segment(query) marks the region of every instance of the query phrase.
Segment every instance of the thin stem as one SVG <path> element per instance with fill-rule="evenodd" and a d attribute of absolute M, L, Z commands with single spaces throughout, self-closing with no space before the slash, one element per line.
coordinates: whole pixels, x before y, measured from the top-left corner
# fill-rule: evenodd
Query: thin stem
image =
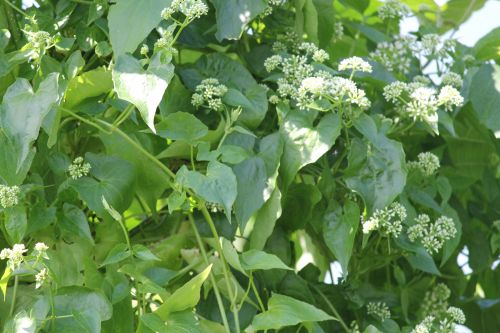
<path fill-rule="evenodd" d="M 313 286 L 314 290 L 321 296 L 327 305 L 334 315 L 334 316 L 339 322 L 345 331 L 345 332 L 349 333 L 351 331 L 350 330 L 339 314 L 338 312 L 333 305 L 324 294 L 320 289 L 315 286 Z"/>
<path fill-rule="evenodd" d="M 71 0 L 69 1 L 81 4 L 90 5 L 94 4 L 95 3 L 91 1 L 81 0 Z"/>
<path fill-rule="evenodd" d="M 194 160 L 194 149 L 193 145 L 190 145 L 190 154 L 191 166 L 193 171 L 196 171 L 196 168 Z"/>
<path fill-rule="evenodd" d="M 259 293 L 254 282 L 253 277 L 250 281 L 250 282 L 252 286 L 252 290 L 253 290 L 258 302 L 259 306 L 260 307 L 262 312 L 265 312 L 266 309 L 265 308 L 261 298 L 260 297 Z"/>
<path fill-rule="evenodd" d="M 113 127 L 117 127 L 124 121 L 128 118 L 132 111 L 134 106 L 133 104 L 129 104 L 121 114 L 117 117 L 113 123 Z"/>
<path fill-rule="evenodd" d="M 230 333 L 230 329 L 229 325 L 225 311 L 221 295 L 214 276 L 212 271 L 209 276 L 211 284 L 212 284 L 222 319 L 226 332 Z M 194 221 L 193 215 L 189 213 L 188 218 L 191 224 L 196 237 L 196 239 L 206 265 L 209 265 L 209 260 L 200 235 Z"/>
<path fill-rule="evenodd" d="M 52 283 L 50 286 L 49 292 L 51 311 L 51 332 L 55 332 L 55 305 L 54 296 L 52 288 Z"/>
<path fill-rule="evenodd" d="M 4 1 L 5 3 L 17 12 L 27 18 L 29 18 L 29 16 L 22 10 L 15 5 L 10 2 L 11 1 L 5 0 Z"/>
<path fill-rule="evenodd" d="M 14 286 L 13 291 L 12 300 L 9 312 L 9 316 L 12 316 L 14 312 L 16 301 L 17 292 L 18 288 L 19 280 L 19 278 L 16 274 L 14 281 Z"/>
<path fill-rule="evenodd" d="M 220 244 L 219 236 L 217 231 L 213 220 L 204 203 L 205 202 L 201 202 L 199 207 L 210 228 L 215 241 L 216 246 L 216 250 L 218 251 L 222 264 L 224 278 L 228 292 L 231 303 L 231 309 L 233 313 L 234 320 L 237 333 L 241 332 L 240 331 L 239 322 L 239 317 L 238 310 L 235 304 L 235 298 L 230 283 L 230 277 L 229 272 L 222 248 Z"/>
<path fill-rule="evenodd" d="M 100 126 L 90 120 L 86 119 L 87 118 L 82 117 L 74 112 L 70 110 L 63 107 L 59 107 L 59 109 L 86 124 L 95 128 L 105 133 L 110 134 L 111 134 L 111 132 L 106 130 Z"/>

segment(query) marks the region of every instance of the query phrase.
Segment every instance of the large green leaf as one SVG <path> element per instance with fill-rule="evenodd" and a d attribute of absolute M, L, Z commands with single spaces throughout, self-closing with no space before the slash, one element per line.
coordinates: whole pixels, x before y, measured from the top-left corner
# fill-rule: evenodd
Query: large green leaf
<path fill-rule="evenodd" d="M 91 244 L 94 242 L 89 226 L 87 218 L 83 212 L 77 207 L 66 202 L 63 206 L 63 213 L 59 218 L 58 222 L 60 227 L 66 234 L 74 236 L 88 240 Z"/>
<path fill-rule="evenodd" d="M 161 21 L 161 13 L 163 9 L 170 6 L 171 0 L 144 0 L 140 1 L 132 0 L 119 0 L 116 4 L 110 7 L 108 16 L 109 34 L 110 39 L 113 49 L 115 58 L 127 52 L 133 53 L 137 47 L 147 36 Z"/>
<path fill-rule="evenodd" d="M 279 329 L 285 326 L 290 326 L 305 322 L 313 322 L 329 320 L 335 319 L 323 311 L 317 308 L 312 305 L 284 295 L 277 294 L 273 294 L 268 303 L 268 310 L 254 317 L 252 324 L 253 329 L 256 330 Z"/>
<path fill-rule="evenodd" d="M 181 287 L 176 290 L 172 295 L 167 298 L 164 302 L 154 313 L 164 320 L 168 318 L 169 314 L 194 308 L 198 303 L 200 299 L 201 287 L 210 274 L 212 266 L 210 265 L 199 274 L 193 278 Z"/>
<path fill-rule="evenodd" d="M 72 78 L 68 83 L 65 94 L 64 101 L 64 107 L 71 108 L 76 106 L 88 98 L 99 96 L 109 92 L 113 87 L 111 71 L 101 68 L 97 68 Z"/>
<path fill-rule="evenodd" d="M 196 140 L 201 138 L 208 134 L 208 127 L 193 115 L 185 112 L 176 112 L 168 115 L 164 118 L 164 120 L 157 125 L 158 135 L 164 138 L 175 140 L 182 140 L 192 144 Z"/>
<path fill-rule="evenodd" d="M 440 19 L 444 24 L 440 28 L 440 32 L 444 32 L 451 29 L 459 26 L 464 22 L 477 10 L 481 9 L 485 4 L 487 0 L 449 0 L 440 8 L 442 12 Z"/>
<path fill-rule="evenodd" d="M 5 213 L 5 230 L 13 243 L 21 243 L 26 233 L 28 225 L 26 212 L 26 208 L 22 206 L 14 206 L 16 207 L 11 207 L 5 210 L 4 215 Z"/>
<path fill-rule="evenodd" d="M 483 61 L 492 59 L 497 61 L 500 57 L 500 27 L 496 27 L 498 28 L 494 29 L 477 41 L 473 48 L 473 51 L 476 59 Z"/>
<path fill-rule="evenodd" d="M 260 250 L 264 248 L 267 240 L 271 235 L 274 229 L 276 222 L 282 213 L 281 202 L 281 191 L 276 187 L 272 193 L 269 199 L 256 214 L 255 220 L 252 232 L 250 236 L 250 248 Z"/>
<path fill-rule="evenodd" d="M 322 156 L 332 147 L 336 139 L 340 133 L 341 126 L 341 122 L 338 115 L 333 113 L 329 113 L 322 118 L 316 126 L 312 126 L 315 116 L 314 112 L 306 112 L 296 109 L 291 109 L 285 116 L 282 126 L 280 130 L 285 141 L 284 151 L 281 163 L 280 174 L 286 187 L 290 184 L 298 171 L 305 165 L 316 162 Z"/>
<path fill-rule="evenodd" d="M 337 206 L 333 210 L 328 212 L 324 217 L 323 234 L 326 244 L 341 264 L 342 270 L 344 276 L 348 275 L 348 264 L 352 254 L 356 233 L 359 227 L 360 213 L 359 207 L 355 202 L 347 201 L 343 207 Z"/>
<path fill-rule="evenodd" d="M 278 269 L 291 270 L 291 268 L 286 265 L 276 256 L 272 254 L 269 254 L 263 251 L 255 250 L 250 250 L 245 252 L 240 255 L 241 266 L 248 272 L 255 270 L 261 270 Z"/>
<path fill-rule="evenodd" d="M 27 156 L 19 168 L 15 162 L 21 155 L 22 147 L 15 144 L 13 140 L 9 139 L 3 131 L 0 131 L 0 146 L 2 147 L 0 150 L 0 179 L 3 183 L 11 185 L 18 185 L 22 184 L 29 170 L 36 151 L 34 147 L 30 148 Z"/>
<path fill-rule="evenodd" d="M 488 64 L 480 67 L 473 77 L 470 86 L 469 97 L 480 122 L 485 126 L 493 131 L 493 132 L 500 131 L 500 112 L 498 112 L 498 107 L 500 104 L 500 66 Z"/>
<path fill-rule="evenodd" d="M 225 213 L 228 220 L 231 221 L 231 216 L 232 206 L 236 198 L 237 192 L 237 183 L 236 178 L 232 170 L 227 166 L 216 161 L 212 161 L 208 163 L 206 176 L 198 172 L 188 170 L 184 165 L 179 171 L 176 178 L 177 182 L 182 186 L 192 189 L 195 193 L 208 202 L 220 204 L 224 207 Z"/>
<path fill-rule="evenodd" d="M 105 209 L 102 203 L 103 195 L 108 203 L 120 212 L 122 212 L 129 207 L 134 195 L 135 171 L 133 165 L 117 157 L 97 155 L 89 153 L 84 157 L 91 165 L 90 174 L 94 177 L 83 177 L 72 181 L 71 185 L 78 193 L 91 209 L 101 216 L 105 215 Z"/>
<path fill-rule="evenodd" d="M 239 39 L 244 27 L 254 18 L 265 10 L 267 6 L 267 1 L 263 0 L 210 0 L 214 6 L 216 11 L 217 30 L 216 37 L 220 42 L 224 39 Z"/>
<path fill-rule="evenodd" d="M 60 289 L 55 297 L 55 316 L 66 316 L 55 321 L 55 329 L 57 332 L 76 333 L 88 332 L 89 333 L 100 333 L 100 322 L 110 319 L 113 313 L 111 305 L 105 296 L 99 292 L 83 287 L 78 287 L 74 286 Z"/>
<path fill-rule="evenodd" d="M 355 123 L 355 127 L 364 135 L 365 140 L 356 139 L 352 140 L 348 158 L 349 164 L 345 179 L 348 187 L 361 194 L 370 212 L 376 209 L 380 209 L 389 205 L 403 190 L 406 182 L 407 171 L 405 161 L 405 154 L 401 143 L 390 139 L 385 136 L 383 124 L 376 124 L 372 118 L 366 115 L 361 115 Z"/>
<path fill-rule="evenodd" d="M 117 92 L 118 97 L 134 104 L 140 112 L 142 117 L 150 129 L 155 133 L 154 120 L 156 110 L 162 99 L 164 93 L 174 73 L 174 66 L 170 63 L 171 57 L 157 53 L 151 61 L 147 70 L 143 69 L 140 61 L 130 55 L 124 54 L 118 56 L 112 74 L 115 91 Z M 165 56 L 168 59 L 161 59 Z"/>
<path fill-rule="evenodd" d="M 37 139 L 42 122 L 53 106 L 59 100 L 58 87 L 58 74 L 52 73 L 42 82 L 35 93 L 28 80 L 24 79 L 19 79 L 13 84 L 8 89 L 4 96 L 0 112 L 1 127 L 9 139 L 19 152 L 19 155 L 11 162 L 16 164 L 16 172 L 20 171 L 29 155 L 31 143 Z"/>

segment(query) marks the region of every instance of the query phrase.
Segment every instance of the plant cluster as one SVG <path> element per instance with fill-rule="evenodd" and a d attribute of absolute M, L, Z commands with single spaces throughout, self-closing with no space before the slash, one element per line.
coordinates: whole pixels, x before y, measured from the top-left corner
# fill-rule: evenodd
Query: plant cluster
<path fill-rule="evenodd" d="M 500 104 L 499 29 L 493 30 L 470 48 L 452 38 L 460 26 L 484 1 L 469 5 L 453 0 L 440 7 L 433 1 L 391 0 L 250 0 L 38 0 L 27 9 L 20 0 L 0 0 L 0 327 L 3 333 L 151 333 L 155 332 L 226 333 L 258 332 L 303 333 L 361 332 L 366 333 L 452 333 L 462 324 L 477 333 L 499 331 L 500 177 Z M 401 35 L 400 21 L 409 17 L 419 20 L 419 30 Z"/>

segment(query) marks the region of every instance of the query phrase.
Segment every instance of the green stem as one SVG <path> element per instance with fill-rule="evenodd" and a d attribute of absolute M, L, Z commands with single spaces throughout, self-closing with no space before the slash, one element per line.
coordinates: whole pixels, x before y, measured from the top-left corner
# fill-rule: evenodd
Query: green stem
<path fill-rule="evenodd" d="M 212 271 L 209 277 L 214 290 L 219 309 L 225 329 L 227 333 L 230 333 L 230 329 L 229 325 L 225 311 L 221 295 L 214 276 Z M 196 239 L 206 265 L 209 265 L 209 260 L 200 235 L 198 230 L 195 224 L 192 214 L 188 214 L 188 218 L 191 224 L 196 237 Z"/>
<path fill-rule="evenodd" d="M 10 32 L 11 32 L 13 42 L 17 49 L 18 48 L 20 47 L 19 42 L 21 38 L 21 31 L 18 25 L 17 21 L 18 21 L 13 10 L 13 9 L 18 10 L 18 8 L 11 3 L 6 0 L 4 0 L 4 4 L 3 6 Z M 25 13 L 21 11 L 23 15 L 27 15 Z"/>
<path fill-rule="evenodd" d="M 9 312 L 9 316 L 12 316 L 14 312 L 16 301 L 17 292 L 18 288 L 19 280 L 19 278 L 16 274 L 14 281 L 14 286 L 13 291 L 12 300 Z"/>
<path fill-rule="evenodd" d="M 253 278 L 250 281 L 252 288 L 257 299 L 257 301 L 262 312 L 265 312 L 266 310 L 263 303 L 255 284 Z"/>
<path fill-rule="evenodd" d="M 52 284 L 50 285 L 49 294 L 50 299 L 51 315 L 51 332 L 55 332 L 55 303 L 54 296 L 52 288 Z"/>
<path fill-rule="evenodd" d="M 193 145 L 190 145 L 190 154 L 191 166 L 193 171 L 197 171 L 196 170 L 194 159 L 194 149 Z"/>
<path fill-rule="evenodd" d="M 118 116 L 113 124 L 114 127 L 119 127 L 119 125 L 127 119 L 132 112 L 133 111 L 134 105 L 133 104 L 129 104 L 122 113 Z"/>
<path fill-rule="evenodd" d="M 320 289 L 315 286 L 313 286 L 314 290 L 321 296 L 327 305 L 334 315 L 334 316 L 339 322 L 345 331 L 345 332 L 350 333 L 350 329 L 349 328 L 343 320 L 337 310 Z"/>
<path fill-rule="evenodd" d="M 220 243 L 220 239 L 213 220 L 205 205 L 203 201 L 201 201 L 199 207 L 210 228 L 215 241 L 216 246 L 216 250 L 218 251 L 222 264 L 224 278 L 228 292 L 229 297 L 231 302 L 231 310 L 233 313 L 235 323 L 236 331 L 238 333 L 240 332 L 239 321 L 239 316 L 237 307 L 235 303 L 235 296 L 231 287 L 230 282 L 230 277 L 229 272 L 222 248 Z"/>

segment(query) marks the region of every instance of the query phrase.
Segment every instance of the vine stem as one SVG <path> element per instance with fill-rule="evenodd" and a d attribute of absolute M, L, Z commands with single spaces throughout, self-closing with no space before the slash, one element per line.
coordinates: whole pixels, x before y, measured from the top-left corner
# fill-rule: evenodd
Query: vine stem
<path fill-rule="evenodd" d="M 345 331 L 345 332 L 350 333 L 350 329 L 349 328 L 343 320 L 337 310 L 320 289 L 315 286 L 313 286 L 314 289 L 323 299 L 334 315 L 335 317 L 339 322 Z"/>
<path fill-rule="evenodd" d="M 12 300 L 9 312 L 9 316 L 12 316 L 14 312 L 16 301 L 17 292 L 18 288 L 19 281 L 19 277 L 16 275 L 14 279 L 14 284 L 13 291 Z"/>
<path fill-rule="evenodd" d="M 229 277 L 229 272 L 222 248 L 220 244 L 220 239 L 213 220 L 204 203 L 202 199 L 200 202 L 199 208 L 201 211 L 210 228 L 215 241 L 216 247 L 222 262 L 223 273 L 226 285 L 231 303 L 231 309 L 235 322 L 236 332 L 239 333 L 240 331 L 239 322 L 239 318 L 238 309 L 235 303 L 236 302 L 236 298 L 231 287 Z"/>
<path fill-rule="evenodd" d="M 97 119 L 96 121 L 103 126 L 107 127 L 110 130 L 107 130 L 92 121 L 80 116 L 74 112 L 61 106 L 61 110 L 89 125 L 105 133 L 110 134 L 114 132 L 119 135 L 167 174 L 167 181 L 172 188 L 175 188 L 174 179 L 175 181 L 175 173 L 140 145 L 132 139 L 124 132 L 103 120 Z M 204 203 L 204 200 L 187 188 L 187 193 L 194 197 L 199 203 L 199 208 L 208 224 L 215 240 L 216 248 L 221 259 L 224 277 L 228 291 L 228 295 L 231 302 L 231 309 L 233 313 L 236 328 L 236 332 L 240 333 L 238 309 L 235 305 L 236 299 L 230 284 L 228 267 L 220 244 L 218 232 L 217 231 L 213 220 Z"/>
<path fill-rule="evenodd" d="M 222 318 L 223 324 L 227 333 L 230 333 L 230 329 L 228 321 L 224 307 L 221 295 L 214 276 L 211 271 L 209 278 L 210 278 L 210 283 L 212 284 L 217 301 L 220 313 Z M 188 216 L 188 218 L 195 234 L 196 239 L 204 260 L 206 265 L 209 265 L 208 255 L 204 247 L 204 245 L 198 230 L 195 224 L 194 219 L 191 213 Z"/>

